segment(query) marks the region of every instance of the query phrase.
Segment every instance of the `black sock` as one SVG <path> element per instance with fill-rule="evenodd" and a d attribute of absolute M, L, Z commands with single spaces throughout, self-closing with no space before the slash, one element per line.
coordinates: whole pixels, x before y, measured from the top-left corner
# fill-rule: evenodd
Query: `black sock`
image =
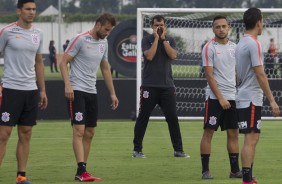
<path fill-rule="evenodd" d="M 203 172 L 209 171 L 209 162 L 210 154 L 201 154 L 202 169 L 202 173 L 205 173 Z"/>
<path fill-rule="evenodd" d="M 232 173 L 236 173 L 240 171 L 238 159 L 239 157 L 239 153 L 229 153 L 229 157 L 231 170 Z"/>
<path fill-rule="evenodd" d="M 25 177 L 26 176 L 26 172 L 22 172 L 18 171 L 17 174 L 17 176 L 21 176 Z"/>
<path fill-rule="evenodd" d="M 77 171 L 77 175 L 80 175 L 84 172 L 86 172 L 86 166 L 84 162 L 80 162 L 76 165 L 78 165 Z"/>
<path fill-rule="evenodd" d="M 244 167 L 242 168 L 243 176 L 243 181 L 246 182 L 251 182 L 252 178 L 251 174 L 252 172 L 251 173 L 251 168 Z"/>

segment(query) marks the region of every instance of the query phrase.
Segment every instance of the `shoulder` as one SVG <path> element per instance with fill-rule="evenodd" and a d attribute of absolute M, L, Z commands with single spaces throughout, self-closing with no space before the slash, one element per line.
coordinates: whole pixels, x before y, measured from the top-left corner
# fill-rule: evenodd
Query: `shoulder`
<path fill-rule="evenodd" d="M 208 50 L 214 50 L 216 45 L 219 43 L 215 42 L 215 41 L 216 40 L 212 39 L 206 43 L 203 48 L 203 51 Z"/>
<path fill-rule="evenodd" d="M 153 41 L 154 37 L 153 35 L 146 35 L 148 36 L 144 36 L 142 39 L 142 40 L 146 40 Z"/>
<path fill-rule="evenodd" d="M 1 37 L 3 33 L 4 35 L 4 33 L 9 31 L 15 29 L 17 25 L 16 22 L 14 22 L 10 24 L 5 26 L 6 27 L 1 28 L 0 31 L 0 35 Z"/>

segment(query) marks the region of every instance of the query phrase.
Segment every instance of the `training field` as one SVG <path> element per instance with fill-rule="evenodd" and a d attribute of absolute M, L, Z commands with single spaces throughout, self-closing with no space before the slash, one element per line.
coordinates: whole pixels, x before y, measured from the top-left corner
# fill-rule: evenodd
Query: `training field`
<path fill-rule="evenodd" d="M 144 141 L 144 154 L 148 157 L 145 159 L 135 159 L 131 157 L 134 122 L 126 120 L 104 120 L 99 121 L 87 166 L 89 172 L 94 173 L 94 176 L 101 177 L 103 181 L 97 181 L 94 183 L 109 184 L 200 184 L 241 184 L 241 179 L 228 179 L 229 173 L 229 161 L 226 149 L 226 145 L 225 132 L 217 132 L 214 137 L 212 148 L 212 155 L 210 163 L 210 169 L 215 179 L 211 180 L 201 180 L 201 166 L 199 149 L 199 145 L 202 133 L 202 123 L 194 121 L 180 121 L 185 151 L 191 155 L 189 159 L 173 157 L 173 152 L 166 123 L 162 121 L 150 121 Z M 72 135 L 71 127 L 68 121 L 38 121 L 38 125 L 33 129 L 33 133 L 30 156 L 28 166 L 27 175 L 33 184 L 67 184 L 78 183 L 73 180 L 76 169 L 76 165 L 71 144 Z M 282 160 L 281 158 L 282 148 L 282 123 L 278 121 L 268 121 L 263 123 L 263 128 L 260 141 L 257 148 L 257 152 L 254 165 L 254 174 L 260 184 L 277 184 L 281 183 Z M 15 149 L 17 140 L 16 129 L 14 129 L 13 133 L 8 143 L 7 148 L 6 155 L 0 169 L 0 184 L 15 184 L 16 166 Z M 241 149 L 243 139 L 242 135 L 240 135 L 240 147 Z"/>

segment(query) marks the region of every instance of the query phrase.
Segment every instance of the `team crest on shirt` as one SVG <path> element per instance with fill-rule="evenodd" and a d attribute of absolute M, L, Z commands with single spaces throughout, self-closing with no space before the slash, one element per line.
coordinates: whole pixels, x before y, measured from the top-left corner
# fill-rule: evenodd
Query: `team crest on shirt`
<path fill-rule="evenodd" d="M 7 122 L 10 121 L 10 113 L 6 112 L 3 112 L 2 115 L 1 119 L 3 122 Z"/>
<path fill-rule="evenodd" d="M 217 121 L 217 118 L 215 116 L 211 116 L 209 119 L 209 124 L 211 125 L 215 125 Z"/>
<path fill-rule="evenodd" d="M 75 113 L 75 120 L 78 121 L 78 122 L 83 120 L 83 113 L 79 112 Z"/>
<path fill-rule="evenodd" d="M 148 91 L 144 91 L 143 94 L 143 98 L 149 98 L 149 92 Z"/>
<path fill-rule="evenodd" d="M 32 39 L 32 43 L 35 44 L 39 44 L 40 40 L 38 35 L 36 34 L 31 34 Z"/>
<path fill-rule="evenodd" d="M 100 44 L 98 45 L 99 49 L 99 52 L 103 54 L 105 50 L 105 45 L 104 44 Z"/>
<path fill-rule="evenodd" d="M 233 58 L 235 58 L 235 49 L 229 49 L 230 56 Z"/>

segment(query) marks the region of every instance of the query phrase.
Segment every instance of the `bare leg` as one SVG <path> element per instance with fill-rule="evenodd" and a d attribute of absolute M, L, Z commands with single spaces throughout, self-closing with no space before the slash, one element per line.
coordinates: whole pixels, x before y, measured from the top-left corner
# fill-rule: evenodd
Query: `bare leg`
<path fill-rule="evenodd" d="M 211 152 L 211 143 L 214 131 L 213 129 L 206 128 L 204 131 L 201 141 L 200 146 L 200 153 L 203 154 L 210 154 Z"/>
<path fill-rule="evenodd" d="M 0 167 L 3 160 L 6 150 L 6 146 L 9 138 L 11 134 L 12 130 L 13 127 L 11 126 L 0 126 Z"/>
<path fill-rule="evenodd" d="M 254 160 L 256 146 L 259 140 L 260 133 L 259 135 L 259 133 L 250 132 L 252 133 L 245 134 L 245 138 L 244 143 L 241 154 L 242 166 L 245 167 L 251 168 Z"/>
<path fill-rule="evenodd" d="M 77 163 L 81 162 L 85 162 L 84 157 L 84 152 L 83 139 L 84 135 L 85 127 L 84 125 L 75 125 L 74 123 L 73 128 L 73 148 Z"/>
<path fill-rule="evenodd" d="M 30 145 L 30 141 L 32 133 L 32 126 L 18 126 L 18 136 L 19 138 L 17 146 L 16 155 L 18 163 L 18 171 L 26 171 L 26 168 L 29 155 Z"/>
<path fill-rule="evenodd" d="M 239 132 L 238 134 L 238 129 L 228 129 L 227 132 L 227 147 L 228 153 L 239 153 L 239 145 L 238 136 Z"/>
<path fill-rule="evenodd" d="M 95 130 L 94 128 L 87 127 L 86 129 L 85 127 L 85 132 L 83 138 L 84 155 L 84 162 L 87 163 L 88 158 L 90 151 L 92 140 L 94 136 Z"/>

